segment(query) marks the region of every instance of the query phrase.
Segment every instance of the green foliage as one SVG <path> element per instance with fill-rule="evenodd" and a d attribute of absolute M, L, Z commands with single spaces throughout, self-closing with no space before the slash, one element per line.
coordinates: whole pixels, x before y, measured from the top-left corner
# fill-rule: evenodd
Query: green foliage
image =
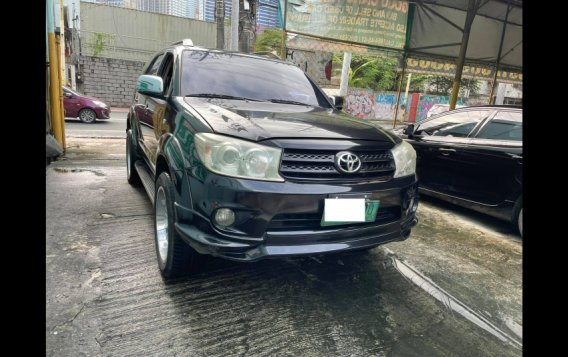
<path fill-rule="evenodd" d="M 433 76 L 428 74 L 420 74 L 412 73 L 410 86 L 409 91 L 410 92 L 423 92 L 426 85 L 431 81 Z"/>
<path fill-rule="evenodd" d="M 283 58 L 281 54 L 282 36 L 282 31 L 278 29 L 265 29 L 261 34 L 257 35 L 256 39 L 255 48 L 255 52 L 262 52 L 266 51 L 269 52 L 276 51 L 279 56 Z"/>
<path fill-rule="evenodd" d="M 98 56 L 105 50 L 107 43 L 108 43 L 113 40 L 114 36 L 114 35 L 110 34 L 100 33 L 94 33 L 89 42 L 88 45 L 92 50 L 92 56 Z"/>
<path fill-rule="evenodd" d="M 431 94 L 440 95 L 450 95 L 453 84 L 453 77 L 447 76 L 433 76 L 429 84 L 431 88 L 429 91 Z M 478 80 L 466 79 L 462 78 L 460 85 L 460 91 L 469 90 L 469 95 L 474 96 L 478 95 L 480 90 L 480 83 Z"/>
<path fill-rule="evenodd" d="M 349 72 L 349 78 L 348 83 L 350 87 L 363 88 L 370 89 L 374 91 L 397 91 L 400 78 L 400 74 L 397 70 L 398 61 L 397 57 L 383 56 L 353 55 Z M 412 73 L 409 92 L 424 92 L 426 87 L 430 86 L 432 88 L 428 92 L 438 95 L 450 95 L 453 82 L 453 78 L 446 76 L 437 76 L 426 74 L 418 74 Z M 478 95 L 480 90 L 480 82 L 476 80 L 462 79 L 461 84 L 461 93 L 465 90 L 469 90 L 469 95 L 474 96 Z M 339 64 L 334 67 L 334 75 L 341 75 L 343 57 L 343 53 L 337 53 L 333 55 L 333 62 Z M 405 91 L 407 76 L 406 74 L 402 84 L 402 90 Z"/>
<path fill-rule="evenodd" d="M 393 90 L 396 86 L 396 81 L 397 75 L 396 71 L 397 63 L 397 57 L 382 56 L 353 55 L 349 72 L 349 78 L 348 83 L 350 87 L 363 88 L 379 91 Z M 340 75 L 343 59 L 342 54 L 334 54 L 333 61 L 339 63 L 335 70 L 335 75 Z"/>

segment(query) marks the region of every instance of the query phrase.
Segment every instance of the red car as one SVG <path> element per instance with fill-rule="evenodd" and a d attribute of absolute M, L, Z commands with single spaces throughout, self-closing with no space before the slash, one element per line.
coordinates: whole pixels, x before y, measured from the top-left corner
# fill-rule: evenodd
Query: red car
<path fill-rule="evenodd" d="M 94 123 L 98 119 L 110 119 L 110 106 L 96 98 L 85 96 L 74 91 L 66 87 L 63 87 L 65 117 L 79 118 L 83 123 Z"/>

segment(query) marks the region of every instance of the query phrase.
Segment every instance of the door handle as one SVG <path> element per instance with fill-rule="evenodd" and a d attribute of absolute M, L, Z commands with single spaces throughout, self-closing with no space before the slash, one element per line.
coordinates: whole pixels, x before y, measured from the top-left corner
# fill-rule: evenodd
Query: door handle
<path fill-rule="evenodd" d="M 455 153 L 456 151 L 455 149 L 447 148 L 439 148 L 438 150 L 440 151 L 442 155 L 448 156 L 451 153 Z"/>

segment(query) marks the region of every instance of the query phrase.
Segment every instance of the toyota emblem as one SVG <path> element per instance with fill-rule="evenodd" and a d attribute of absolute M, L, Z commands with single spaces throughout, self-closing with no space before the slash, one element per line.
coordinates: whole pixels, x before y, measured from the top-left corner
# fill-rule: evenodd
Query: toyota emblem
<path fill-rule="evenodd" d="M 335 159 L 335 164 L 338 170 L 343 173 L 356 173 L 361 167 L 361 162 L 360 158 L 356 155 L 347 151 L 343 151 L 336 154 Z"/>

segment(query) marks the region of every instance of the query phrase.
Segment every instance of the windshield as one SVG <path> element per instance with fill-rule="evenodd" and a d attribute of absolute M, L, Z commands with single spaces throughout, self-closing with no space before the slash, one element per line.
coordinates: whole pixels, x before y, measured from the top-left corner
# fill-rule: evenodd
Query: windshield
<path fill-rule="evenodd" d="M 70 93 L 75 95 L 77 96 L 81 96 L 83 95 L 79 93 L 75 91 L 74 91 L 71 89 L 67 87 L 63 86 L 63 89 L 66 91 L 70 92 Z"/>
<path fill-rule="evenodd" d="M 331 107 L 320 90 L 308 78 L 301 69 L 293 65 L 275 61 L 248 57 L 236 54 L 193 50 L 187 50 L 183 52 L 181 80 L 181 96 L 222 97 L 229 99 L 245 99 L 269 101 L 280 103 L 296 104 L 325 107 Z"/>

